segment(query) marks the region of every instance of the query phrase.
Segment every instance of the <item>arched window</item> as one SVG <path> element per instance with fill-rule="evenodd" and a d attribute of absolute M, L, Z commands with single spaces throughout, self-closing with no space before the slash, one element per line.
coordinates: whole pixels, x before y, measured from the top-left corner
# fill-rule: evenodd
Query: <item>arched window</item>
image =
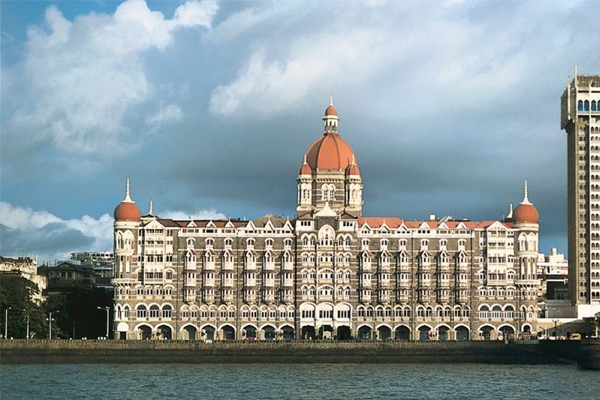
<path fill-rule="evenodd" d="M 583 102 L 584 101 L 580 100 L 578 102 L 578 111 L 583 111 Z"/>
<path fill-rule="evenodd" d="M 162 311 L 162 317 L 165 318 L 171 318 L 172 314 L 172 307 L 169 305 L 167 304 L 163 306 Z"/>
<path fill-rule="evenodd" d="M 158 305 L 152 305 L 150 308 L 150 313 L 149 313 L 150 318 L 158 318 L 159 316 L 159 309 Z"/>
<path fill-rule="evenodd" d="M 146 306 L 142 305 L 138 305 L 136 308 L 136 314 L 138 318 L 145 318 L 147 314 Z"/>
<path fill-rule="evenodd" d="M 587 100 L 585 100 L 584 103 L 583 111 L 589 111 L 589 101 Z"/>

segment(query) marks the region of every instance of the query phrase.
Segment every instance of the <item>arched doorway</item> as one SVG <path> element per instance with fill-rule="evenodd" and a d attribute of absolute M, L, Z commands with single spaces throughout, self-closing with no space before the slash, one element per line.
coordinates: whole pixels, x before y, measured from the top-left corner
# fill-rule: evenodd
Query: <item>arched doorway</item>
<path fill-rule="evenodd" d="M 232 326 L 228 325 L 226 325 L 222 327 L 221 330 L 223 334 L 223 340 L 235 340 L 235 330 Z"/>
<path fill-rule="evenodd" d="M 187 340 L 196 340 L 197 336 L 197 331 L 196 327 L 192 326 L 193 325 L 189 325 L 185 327 L 184 330 L 186 332 L 186 336 Z"/>
<path fill-rule="evenodd" d="M 281 329 L 283 336 L 283 340 L 294 340 L 294 329 L 291 327 L 289 326 L 285 326 L 281 328 Z"/>
<path fill-rule="evenodd" d="M 157 339 L 162 340 L 171 340 L 172 338 L 172 330 L 169 326 L 165 325 L 161 325 L 157 327 Z"/>
<path fill-rule="evenodd" d="M 127 323 L 123 322 L 119 322 L 117 326 L 117 330 L 118 336 L 116 337 L 120 340 L 124 340 L 127 339 L 127 332 L 129 329 L 129 327 Z"/>
<path fill-rule="evenodd" d="M 252 341 L 257 339 L 257 333 L 256 328 L 251 325 L 246 325 L 242 330 L 242 339 L 245 340 Z"/>
<path fill-rule="evenodd" d="M 410 340 L 410 331 L 408 327 L 404 326 L 400 326 L 396 328 L 395 333 L 395 339 L 398 340 Z"/>
<path fill-rule="evenodd" d="M 315 338 L 315 328 L 312 326 L 303 326 L 302 329 L 302 339 L 305 340 L 314 340 Z"/>
<path fill-rule="evenodd" d="M 483 341 L 490 341 L 492 337 L 493 328 L 489 326 L 484 326 L 480 328 L 480 335 Z"/>
<path fill-rule="evenodd" d="M 264 339 L 267 340 L 274 340 L 275 338 L 275 328 L 271 326 L 268 325 L 268 326 L 263 327 L 264 335 Z"/>
<path fill-rule="evenodd" d="M 367 326 L 361 326 L 358 330 L 358 339 L 361 340 L 371 340 L 372 338 L 372 331 L 371 327 Z"/>
<path fill-rule="evenodd" d="M 319 328 L 319 338 L 323 340 L 329 340 L 333 339 L 333 327 L 330 325 L 324 325 Z"/>
<path fill-rule="evenodd" d="M 422 341 L 427 341 L 430 339 L 431 333 L 431 328 L 428 326 L 422 326 L 418 328 L 419 336 L 419 340 Z"/>
<path fill-rule="evenodd" d="M 391 332 L 391 328 L 389 327 L 384 325 L 377 328 L 378 333 L 377 338 L 379 340 L 385 340 L 383 341 L 390 339 L 392 335 Z"/>
<path fill-rule="evenodd" d="M 138 335 L 139 339 L 144 340 L 148 340 L 152 339 L 152 330 L 151 326 L 143 325 L 138 328 Z"/>
<path fill-rule="evenodd" d="M 449 328 L 446 326 L 442 326 L 438 327 L 438 340 L 441 341 L 447 341 L 449 338 Z"/>
<path fill-rule="evenodd" d="M 499 333 L 499 339 L 501 339 L 505 341 L 513 341 L 514 339 L 514 335 L 515 331 L 512 327 L 508 325 L 503 325 L 505 326 L 502 326 L 498 329 Z"/>
<path fill-rule="evenodd" d="M 339 326 L 337 330 L 337 339 L 340 340 L 350 340 L 352 337 L 351 330 L 349 326 Z"/>
<path fill-rule="evenodd" d="M 469 340 L 469 330 L 467 327 L 463 326 L 459 326 L 457 327 L 456 328 L 456 340 L 460 341 L 464 341 Z"/>
<path fill-rule="evenodd" d="M 201 331 L 201 339 L 205 341 L 211 341 L 215 339 L 215 328 L 209 325 L 204 327 L 203 327 Z"/>

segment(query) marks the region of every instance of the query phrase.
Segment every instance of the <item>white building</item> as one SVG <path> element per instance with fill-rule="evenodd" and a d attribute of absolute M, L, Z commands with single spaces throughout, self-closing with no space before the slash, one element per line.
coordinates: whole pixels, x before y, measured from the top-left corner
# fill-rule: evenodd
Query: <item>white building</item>
<path fill-rule="evenodd" d="M 114 210 L 115 298 L 114 337 L 124 339 L 238 340 L 292 338 L 301 339 L 330 339 L 495 340 L 508 334 L 535 333 L 537 329 L 539 279 L 537 273 L 539 230 L 539 213 L 528 199 L 526 184 L 522 202 L 507 219 L 476 221 L 432 218 L 420 221 L 409 221 L 398 217 L 362 215 L 363 183 L 356 155 L 338 132 L 339 118 L 336 110 L 331 103 L 324 115 L 324 131 L 305 152 L 297 176 L 296 217 L 278 217 L 270 215 L 250 221 L 232 220 L 175 220 L 158 218 L 151 209 L 144 216 L 131 197 L 128 181 L 125 198 Z"/>

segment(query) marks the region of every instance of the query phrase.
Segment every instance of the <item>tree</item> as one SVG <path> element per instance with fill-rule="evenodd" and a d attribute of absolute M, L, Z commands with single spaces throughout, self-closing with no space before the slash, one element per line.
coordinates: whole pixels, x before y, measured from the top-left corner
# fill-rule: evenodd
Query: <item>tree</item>
<path fill-rule="evenodd" d="M 2 328 L 4 328 L 6 314 L 5 310 L 9 308 L 8 317 L 7 336 L 15 338 L 26 338 L 27 330 L 27 318 L 29 318 L 30 337 L 32 333 L 36 335 L 45 331 L 43 321 L 44 319 L 43 312 L 33 298 L 38 292 L 37 286 L 32 282 L 20 276 L 9 274 L 2 274 L 0 277 L 0 304 L 2 323 Z"/>

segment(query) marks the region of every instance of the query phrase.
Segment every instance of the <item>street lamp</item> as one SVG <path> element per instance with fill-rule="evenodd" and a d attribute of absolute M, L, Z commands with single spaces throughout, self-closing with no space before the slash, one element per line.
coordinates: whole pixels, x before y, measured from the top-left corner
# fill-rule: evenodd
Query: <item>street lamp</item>
<path fill-rule="evenodd" d="M 27 323 L 26 328 L 27 326 L 26 335 L 26 340 L 29 340 L 30 324 L 30 317 L 26 310 L 27 309 L 23 309 L 23 312 L 26 313 L 26 319 Z"/>
<path fill-rule="evenodd" d="M 8 311 L 12 308 L 10 307 L 9 307 L 5 309 L 5 325 L 4 336 L 5 340 L 8 339 L 8 329 L 7 331 L 8 325 Z"/>
<path fill-rule="evenodd" d="M 49 340 L 52 340 L 52 320 L 53 322 L 52 316 L 53 312 L 49 312 L 49 319 L 48 317 L 49 325 Z M 59 313 L 59 311 L 55 311 L 54 314 Z"/>
<path fill-rule="evenodd" d="M 554 324 L 554 337 L 556 341 L 557 339 L 557 324 L 559 320 L 557 319 L 555 319 L 553 320 Z"/>
<path fill-rule="evenodd" d="M 99 307 L 98 305 L 97 309 L 104 309 L 106 312 L 106 340 L 108 340 L 109 336 L 109 315 L 110 307 Z"/>

